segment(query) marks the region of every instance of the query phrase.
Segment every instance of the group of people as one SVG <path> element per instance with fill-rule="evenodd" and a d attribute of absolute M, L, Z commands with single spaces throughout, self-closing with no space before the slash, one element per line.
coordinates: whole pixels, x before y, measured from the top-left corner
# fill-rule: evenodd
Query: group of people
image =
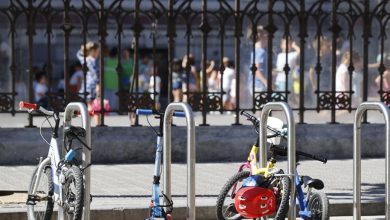
<path fill-rule="evenodd" d="M 288 92 L 289 101 L 293 106 L 298 104 L 299 98 L 300 86 L 304 86 L 305 90 L 305 98 L 312 101 L 316 91 L 328 92 L 332 90 L 331 84 L 332 72 L 332 46 L 329 40 L 325 38 L 320 39 L 320 47 L 317 49 L 317 41 L 313 45 L 313 57 L 309 57 L 310 62 L 305 62 L 307 70 L 301 70 L 299 64 L 301 49 L 290 37 L 283 37 L 280 42 L 280 51 L 277 55 L 275 65 L 272 69 L 272 90 L 279 92 Z M 340 57 L 337 64 L 336 79 L 336 94 L 345 93 L 349 93 L 352 89 L 353 93 L 353 99 L 357 102 L 361 102 L 362 90 L 362 61 L 359 54 L 356 51 L 350 52 L 348 46 L 341 51 L 338 51 L 338 57 Z M 268 71 L 267 62 L 266 36 L 265 31 L 259 28 L 256 35 L 255 51 L 251 53 L 250 66 L 256 67 L 254 72 L 255 76 L 255 92 L 261 92 L 267 90 Z M 304 85 L 300 85 L 300 74 L 304 74 Z M 352 88 L 350 88 L 350 80 L 352 70 Z M 318 72 L 318 59 L 321 66 L 320 72 Z M 248 78 L 251 79 L 253 72 L 251 71 Z M 252 82 L 250 79 L 248 87 L 252 86 Z M 351 64 L 354 66 L 353 70 L 350 69 Z"/>
<path fill-rule="evenodd" d="M 118 58 L 118 50 L 115 46 L 109 50 L 103 50 L 107 54 L 104 54 L 104 88 L 101 88 L 101 84 L 99 81 L 99 73 L 98 58 L 100 54 L 99 44 L 93 42 L 89 42 L 81 47 L 77 54 L 78 62 L 74 65 L 73 72 L 70 79 L 70 91 L 81 96 L 86 92 L 88 93 L 87 98 L 88 109 L 96 112 L 95 116 L 95 120 L 98 125 L 100 123 L 98 115 L 101 105 L 101 89 L 104 89 L 104 97 L 105 97 L 103 105 L 106 112 L 108 112 L 112 109 L 119 109 L 118 91 L 128 91 L 133 87 L 135 87 L 133 83 L 135 82 L 133 71 L 134 61 L 131 55 L 131 49 L 124 49 L 121 54 L 121 68 L 119 71 Z M 158 95 L 155 96 L 155 93 L 160 93 L 161 87 L 161 78 L 158 76 L 157 69 L 153 67 L 147 55 L 142 55 L 139 64 L 138 83 L 138 92 L 147 92 L 152 93 L 151 96 L 156 99 L 156 107 L 158 110 L 159 106 Z M 86 79 L 84 84 L 84 74 L 82 70 L 83 65 L 87 66 Z M 121 74 L 117 74 L 120 70 Z"/>
<path fill-rule="evenodd" d="M 68 92 L 82 96 L 86 95 L 89 110 L 100 111 L 101 91 L 104 89 L 104 107 L 107 113 L 112 109 L 119 109 L 118 91 L 129 91 L 136 81 L 138 81 L 138 92 L 147 92 L 156 103 L 156 109 L 160 108 L 159 99 L 162 83 L 156 67 L 145 53 L 140 56 L 137 80 L 133 79 L 134 60 L 130 48 L 120 51 L 115 47 L 105 50 L 104 59 L 104 88 L 100 84 L 98 56 L 101 56 L 99 44 L 94 42 L 89 42 L 82 45 L 76 54 L 77 60 L 69 69 L 70 73 Z M 332 46 L 330 41 L 323 37 L 313 44 L 313 55 L 310 62 L 305 62 L 306 70 L 301 70 L 299 66 L 300 53 L 302 49 L 289 37 L 283 37 L 280 42 L 280 51 L 277 55 L 272 69 L 272 90 L 278 92 L 288 92 L 289 101 L 293 105 L 297 105 L 299 101 L 300 86 L 304 86 L 306 103 L 314 96 L 316 91 L 328 92 L 332 90 Z M 193 54 L 185 54 L 182 59 L 173 59 L 172 80 L 172 94 L 174 102 L 187 102 L 194 93 L 203 91 L 203 77 L 206 77 L 206 85 L 209 96 L 222 96 L 224 110 L 233 110 L 236 105 L 236 78 L 237 74 L 233 62 L 228 57 L 224 57 L 220 66 L 215 60 L 206 60 L 205 75 L 202 69 L 198 72 Z M 336 95 L 343 93 L 351 94 L 355 102 L 359 103 L 362 97 L 363 67 L 361 57 L 358 52 L 351 50 L 347 46 L 342 50 L 337 51 L 337 65 L 335 85 Z M 247 88 L 252 94 L 267 91 L 268 82 L 268 57 L 266 32 L 259 27 L 254 40 L 254 47 L 251 51 L 248 64 L 249 68 L 247 80 Z M 48 107 L 48 77 L 44 71 L 36 71 L 33 85 L 35 101 L 44 107 Z M 384 58 L 378 56 L 377 69 L 382 61 L 385 68 L 382 76 L 378 75 L 374 80 L 378 87 L 382 84 L 382 91 L 390 91 L 390 55 L 384 54 Z M 304 85 L 300 85 L 300 74 L 304 74 Z M 121 64 L 118 70 L 118 53 L 121 53 Z M 98 116 L 95 123 L 100 124 Z M 374 63 L 368 66 L 373 67 Z"/>
<path fill-rule="evenodd" d="M 216 94 L 220 94 L 222 88 L 222 93 L 224 109 L 231 110 L 235 108 L 235 99 L 236 95 L 235 86 L 236 76 L 234 68 L 234 63 L 227 57 L 223 57 L 222 68 L 218 69 L 215 60 L 207 60 L 205 74 L 202 73 L 202 70 L 198 73 L 193 55 L 191 54 L 185 54 L 182 60 L 175 59 L 173 63 L 172 78 L 172 94 L 175 102 L 179 102 L 182 101 L 187 102 L 189 97 L 193 95 L 192 93 L 195 92 L 203 91 L 203 77 L 206 76 L 207 90 L 210 95 Z"/>

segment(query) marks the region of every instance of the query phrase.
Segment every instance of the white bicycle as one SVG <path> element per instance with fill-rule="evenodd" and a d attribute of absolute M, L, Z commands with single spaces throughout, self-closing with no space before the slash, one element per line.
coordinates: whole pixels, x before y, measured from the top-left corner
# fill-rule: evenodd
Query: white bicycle
<path fill-rule="evenodd" d="M 77 151 L 85 147 L 91 150 L 91 148 L 84 143 L 82 139 L 86 136 L 86 130 L 80 127 L 68 126 L 64 127 L 64 146 L 67 152 L 65 156 L 61 159 L 58 144 L 58 134 L 60 119 L 60 112 L 50 111 L 42 107 L 35 104 L 20 102 L 18 106 L 22 109 L 28 109 L 29 114 L 37 114 L 44 115 L 52 128 L 51 142 L 49 143 L 42 137 L 49 144 L 49 151 L 47 157 L 44 159 L 41 157 L 38 165 L 32 176 L 30 185 L 28 190 L 27 207 L 27 212 L 28 220 L 50 220 L 52 215 L 55 202 L 62 211 L 58 211 L 59 219 L 74 220 L 82 220 L 84 197 L 83 171 L 86 167 L 81 169 L 78 159 Z M 71 146 L 74 139 L 81 143 L 81 147 L 76 148 Z M 54 118 L 54 128 L 49 120 L 50 117 Z"/>

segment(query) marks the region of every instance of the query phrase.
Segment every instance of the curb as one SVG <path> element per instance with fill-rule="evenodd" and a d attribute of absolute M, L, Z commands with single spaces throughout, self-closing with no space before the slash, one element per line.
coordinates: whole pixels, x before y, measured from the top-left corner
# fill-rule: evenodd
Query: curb
<path fill-rule="evenodd" d="M 149 213 L 149 209 L 145 208 L 116 208 L 112 207 L 107 209 L 91 209 L 91 219 L 96 220 L 108 220 L 106 219 L 115 220 L 138 219 L 146 219 Z M 385 215 L 385 202 L 371 202 L 369 203 L 362 203 L 362 216 L 366 216 Z M 2 208 L 0 211 L 0 219 L 5 220 L 25 220 L 26 218 L 25 208 Z M 352 203 L 331 203 L 329 208 L 330 212 L 330 216 L 352 216 Z M 197 219 L 206 220 L 211 220 L 215 219 L 215 206 L 201 206 L 196 208 L 196 213 Z M 185 219 L 186 213 L 186 207 L 175 207 L 173 215 L 173 219 Z M 56 213 L 53 214 L 56 216 Z"/>

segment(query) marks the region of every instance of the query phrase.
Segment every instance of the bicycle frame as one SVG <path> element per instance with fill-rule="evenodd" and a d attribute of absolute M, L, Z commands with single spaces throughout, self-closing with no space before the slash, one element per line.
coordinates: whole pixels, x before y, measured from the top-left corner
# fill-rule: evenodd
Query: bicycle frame
<path fill-rule="evenodd" d="M 300 209 L 299 214 L 302 219 L 309 219 L 311 216 L 311 212 L 312 211 L 308 210 L 308 204 L 310 197 L 311 192 L 311 188 L 309 186 L 308 188 L 308 192 L 305 194 L 307 195 L 305 199 L 304 193 L 302 189 L 302 181 L 300 181 L 300 177 L 297 170 L 297 174 L 295 178 L 295 182 L 297 193 L 296 198 L 298 201 L 298 202 Z"/>
<path fill-rule="evenodd" d="M 155 112 L 153 110 L 147 109 L 137 109 L 136 114 L 139 115 L 150 115 L 155 114 L 156 118 L 160 120 L 159 127 L 158 131 L 155 130 L 157 137 L 156 149 L 155 158 L 155 162 L 153 180 L 151 201 L 150 208 L 150 213 L 149 220 L 162 219 L 171 219 L 170 213 L 165 213 L 164 207 L 160 202 L 160 187 L 161 167 L 163 147 L 163 124 L 164 114 Z M 171 201 L 168 207 L 172 205 Z"/>
<path fill-rule="evenodd" d="M 151 216 L 154 217 L 163 217 L 162 208 L 161 206 L 160 208 L 160 184 L 161 166 L 162 150 L 163 146 L 162 139 L 163 136 L 158 135 L 157 137 L 156 152 L 155 165 L 154 174 L 154 178 L 152 188 L 152 199 L 153 203 Z"/>
<path fill-rule="evenodd" d="M 57 172 L 58 170 L 58 165 L 60 162 L 60 155 L 58 146 L 58 133 L 59 121 L 58 115 L 55 115 L 54 117 L 56 121 L 55 127 L 53 132 L 51 138 L 48 154 L 46 158 L 42 161 L 42 157 L 40 160 L 37 171 L 36 176 L 37 174 L 37 181 L 36 181 L 34 186 L 33 187 L 32 194 L 35 194 L 43 172 L 45 167 L 49 165 L 52 171 L 52 176 L 54 187 L 54 201 L 60 204 L 63 198 L 62 187 L 60 183 L 62 173 L 61 172 Z"/>
<path fill-rule="evenodd" d="M 257 162 L 256 155 L 258 152 L 259 147 L 255 145 L 253 145 L 250 155 L 247 162 L 240 165 L 238 172 L 240 172 L 244 170 L 245 169 L 249 169 L 250 173 L 250 175 L 261 175 L 268 176 L 273 172 L 269 172 L 270 169 L 274 168 L 274 163 L 271 161 L 268 162 L 266 168 L 257 168 Z M 300 179 L 300 177 L 297 170 L 297 174 L 295 177 L 295 185 L 297 193 L 296 198 L 298 202 L 300 210 L 299 212 L 299 216 L 303 219 L 310 219 L 311 215 L 311 211 L 309 210 L 308 209 L 308 204 L 310 197 L 311 193 L 311 189 L 309 186 L 308 191 L 306 194 L 306 199 L 302 187 L 303 183 Z M 233 186 L 232 191 L 232 197 L 234 196 L 236 191 L 237 183 Z M 277 176 L 283 176 L 283 174 L 277 174 Z"/>

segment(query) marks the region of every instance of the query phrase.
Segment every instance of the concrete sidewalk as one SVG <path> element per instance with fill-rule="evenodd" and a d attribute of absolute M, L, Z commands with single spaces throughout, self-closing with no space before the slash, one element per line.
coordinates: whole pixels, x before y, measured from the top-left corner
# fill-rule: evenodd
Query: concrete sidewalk
<path fill-rule="evenodd" d="M 91 203 L 92 215 L 101 216 L 114 216 L 119 215 L 126 219 L 143 219 L 139 216 L 147 216 L 147 209 L 150 198 L 153 168 L 152 164 L 137 164 L 133 165 L 92 165 L 92 188 L 93 202 Z M 316 161 L 302 161 L 298 167 L 299 173 L 324 180 L 325 189 L 330 201 L 330 215 L 335 216 L 352 216 L 352 160 L 330 160 L 326 165 Z M 239 163 L 196 164 L 196 199 L 198 219 L 214 219 L 214 209 L 217 197 L 220 190 L 229 177 L 237 171 Z M 362 161 L 362 188 L 363 214 L 370 215 L 384 215 L 385 159 L 367 159 Z M 0 166 L 0 189 L 12 191 L 26 191 L 34 166 Z M 186 204 L 186 164 L 173 164 L 172 171 L 172 191 L 176 215 L 184 214 L 184 208 Z M 16 216 L 25 216 L 25 203 L 26 194 L 22 192 L 13 195 L 0 197 L 0 219 L 5 219 L 5 213 L 11 213 Z M 279 162 L 279 167 L 286 170 L 286 162 Z M 14 219 L 24 219 L 15 217 Z M 118 217 L 113 219 L 123 219 Z"/>
<path fill-rule="evenodd" d="M 0 115 L 0 128 L 17 127 L 25 127 L 28 123 L 28 117 L 27 113 L 19 113 L 14 116 L 4 113 Z M 236 117 L 234 112 L 226 112 L 222 114 L 219 112 L 212 112 L 207 115 L 207 124 L 214 126 L 223 126 L 235 124 Z M 310 124 L 325 124 L 331 121 L 330 111 L 321 111 L 319 114 L 315 111 L 305 111 L 304 122 Z M 119 115 L 113 114 L 105 117 L 105 125 L 112 127 L 129 127 L 130 123 L 128 115 Z M 346 111 L 338 111 L 336 115 L 336 119 L 338 123 L 352 124 L 354 119 L 355 111 L 350 112 Z M 368 122 L 373 123 L 384 123 L 383 115 L 375 111 L 368 111 Z M 43 124 L 43 127 L 49 127 L 49 123 L 42 123 L 45 121 L 45 117 L 34 117 L 34 125 L 39 127 Z M 194 112 L 195 125 L 203 124 L 201 112 Z M 147 127 L 148 123 L 145 116 L 139 116 L 139 124 Z M 282 119 L 285 123 L 285 118 L 283 112 L 272 112 L 273 116 Z M 158 126 L 158 121 L 151 116 L 149 118 L 150 123 L 154 126 Z M 185 125 L 185 120 L 175 119 L 174 123 L 178 125 Z M 251 123 L 246 121 L 244 117 L 240 117 L 239 120 L 241 124 L 248 125 Z M 299 123 L 299 118 L 298 111 L 293 111 L 296 123 Z M 91 121 L 92 126 L 96 126 L 93 118 Z"/>

